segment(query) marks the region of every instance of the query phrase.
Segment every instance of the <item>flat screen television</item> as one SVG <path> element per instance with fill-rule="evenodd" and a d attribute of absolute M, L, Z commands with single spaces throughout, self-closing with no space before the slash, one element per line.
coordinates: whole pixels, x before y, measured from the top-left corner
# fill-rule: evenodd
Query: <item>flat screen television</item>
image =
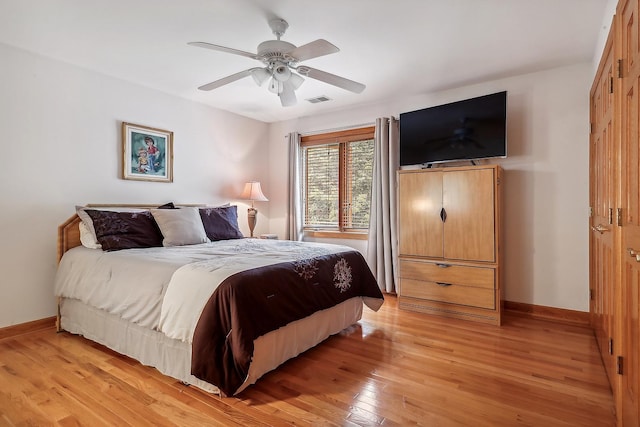
<path fill-rule="evenodd" d="M 506 119 L 507 91 L 501 92 L 400 114 L 400 166 L 416 165 L 429 166 L 434 163 L 465 160 L 470 161 L 489 158 L 503 158 L 507 156 Z"/>

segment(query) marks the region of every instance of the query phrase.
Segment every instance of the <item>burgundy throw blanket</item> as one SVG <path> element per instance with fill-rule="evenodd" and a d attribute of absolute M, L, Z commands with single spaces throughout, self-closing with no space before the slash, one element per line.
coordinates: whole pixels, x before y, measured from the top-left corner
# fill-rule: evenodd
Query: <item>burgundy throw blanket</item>
<path fill-rule="evenodd" d="M 384 299 L 382 294 L 368 266 L 360 253 L 353 251 L 260 267 L 235 274 L 224 280 L 212 295 L 205 306 L 195 329 L 192 346 L 192 375 L 215 385 L 227 396 L 233 395 L 242 384 L 247 376 L 254 349 L 254 340 L 262 335 L 310 315 L 317 311 L 329 308 L 355 296 L 362 296 Z"/>

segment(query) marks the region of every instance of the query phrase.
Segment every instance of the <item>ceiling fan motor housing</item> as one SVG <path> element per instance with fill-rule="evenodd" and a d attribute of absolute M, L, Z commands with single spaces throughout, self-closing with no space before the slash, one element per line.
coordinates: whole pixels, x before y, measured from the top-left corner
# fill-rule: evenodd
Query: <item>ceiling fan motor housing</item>
<path fill-rule="evenodd" d="M 286 53 L 291 51 L 296 48 L 296 46 L 287 42 L 279 40 L 270 40 L 258 44 L 257 55 L 265 64 L 269 64 L 276 60 L 280 60 L 283 62 L 288 62 L 294 59 L 287 55 Z"/>

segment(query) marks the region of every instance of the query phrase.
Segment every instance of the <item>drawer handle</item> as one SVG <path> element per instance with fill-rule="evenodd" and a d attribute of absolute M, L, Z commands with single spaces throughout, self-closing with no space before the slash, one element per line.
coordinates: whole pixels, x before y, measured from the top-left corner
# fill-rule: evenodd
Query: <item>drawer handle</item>
<path fill-rule="evenodd" d="M 441 282 L 436 282 L 437 285 L 443 287 L 447 287 L 452 285 L 453 284 Z"/>
<path fill-rule="evenodd" d="M 446 264 L 436 263 L 436 266 L 440 268 L 446 268 L 450 267 L 450 265 Z"/>

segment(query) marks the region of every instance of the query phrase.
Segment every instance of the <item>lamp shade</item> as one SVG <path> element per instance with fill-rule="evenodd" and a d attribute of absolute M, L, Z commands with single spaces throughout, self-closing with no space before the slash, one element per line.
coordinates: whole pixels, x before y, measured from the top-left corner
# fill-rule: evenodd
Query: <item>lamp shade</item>
<path fill-rule="evenodd" d="M 288 66 L 285 64 L 281 62 L 277 62 L 274 64 L 273 73 L 273 78 L 279 81 L 280 82 L 284 82 L 288 80 L 291 76 L 292 74 Z"/>
<path fill-rule="evenodd" d="M 255 181 L 251 181 L 246 183 L 242 193 L 239 198 L 244 200 L 259 201 L 268 201 L 268 198 L 262 193 L 260 182 Z"/>
<path fill-rule="evenodd" d="M 302 84 L 304 82 L 304 78 L 297 74 L 291 72 L 291 76 L 289 80 L 288 80 L 292 85 L 294 89 L 298 89 Z"/>
<path fill-rule="evenodd" d="M 263 83 L 270 77 L 271 77 L 271 74 L 268 69 L 264 68 L 255 68 L 251 70 L 251 75 L 254 80 L 258 86 L 262 86 Z"/>

